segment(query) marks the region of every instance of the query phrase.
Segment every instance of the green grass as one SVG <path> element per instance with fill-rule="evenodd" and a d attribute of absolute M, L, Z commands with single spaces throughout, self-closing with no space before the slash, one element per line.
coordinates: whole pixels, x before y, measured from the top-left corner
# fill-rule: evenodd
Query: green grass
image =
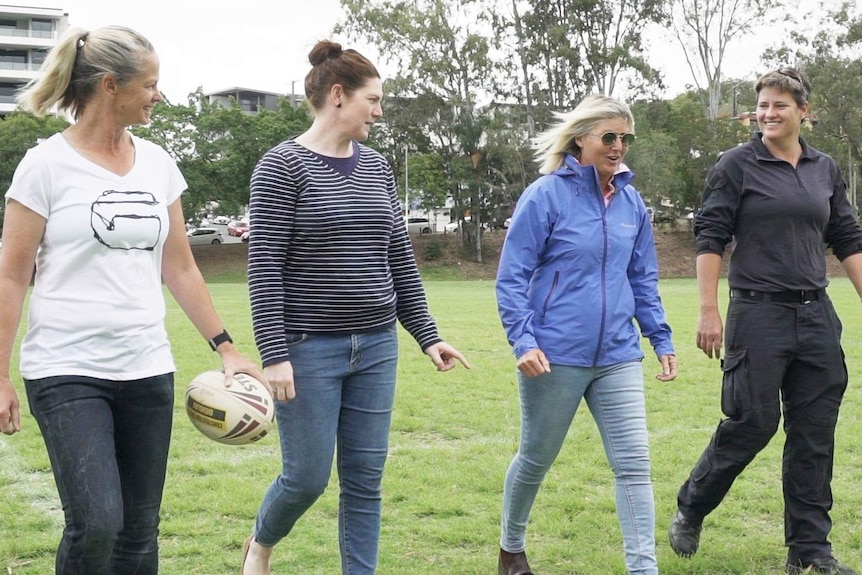
<path fill-rule="evenodd" d="M 438 373 L 403 331 L 399 384 L 384 491 L 384 520 L 378 572 L 382 575 L 487 574 L 495 572 L 502 477 L 517 445 L 519 416 L 514 362 L 496 313 L 493 281 L 426 281 L 430 304 L 444 337 L 468 356 L 474 369 Z M 720 374 L 717 361 L 708 359 L 693 345 L 698 304 L 694 280 L 663 280 L 661 286 L 680 361 L 680 378 L 667 384 L 653 379 L 659 365 L 648 346 L 645 366 L 657 515 L 658 556 L 663 575 L 758 575 L 783 573 L 784 557 L 780 472 L 781 432 L 738 479 L 725 502 L 705 522 L 700 553 L 691 560 L 677 559 L 665 541 L 677 491 L 719 421 Z M 242 542 L 250 529 L 262 494 L 280 467 L 276 436 L 251 446 L 231 447 L 208 441 L 190 425 L 182 407 L 184 384 L 200 371 L 219 366 L 216 358 L 173 303 L 167 319 L 178 365 L 175 425 L 164 504 L 161 543 L 161 573 L 168 575 L 236 573 Z M 533 567 L 543 575 L 624 575 L 621 539 L 613 502 L 612 479 L 593 420 L 584 408 L 575 421 L 564 449 L 540 492 L 528 532 L 528 549 Z M 43 445 L 35 424 L 25 407 L 21 434 L 0 437 L 0 573 L 43 575 L 53 572 L 53 556 L 62 526 L 62 517 Z M 857 295 L 847 279 L 836 279 L 829 290 L 845 323 L 844 343 L 851 382 L 842 409 L 837 441 L 832 539 L 837 557 L 862 569 L 862 439 L 859 422 L 862 402 L 862 326 Z M 274 573 L 334 574 L 340 572 L 337 542 L 337 486 L 334 475 L 331 487 L 276 550 Z M 213 283 L 210 290 L 227 325 L 243 351 L 254 356 L 245 283 Z"/>

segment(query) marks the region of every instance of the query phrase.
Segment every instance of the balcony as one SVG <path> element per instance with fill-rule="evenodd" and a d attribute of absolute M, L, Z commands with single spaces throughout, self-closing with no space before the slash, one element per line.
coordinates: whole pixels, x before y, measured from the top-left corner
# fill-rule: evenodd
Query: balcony
<path fill-rule="evenodd" d="M 23 38 L 32 38 L 53 39 L 56 35 L 51 31 L 47 31 L 26 29 L 0 28 L 0 37 L 5 36 L 9 36 Z"/>
<path fill-rule="evenodd" d="M 40 69 L 40 65 L 34 64 L 16 64 L 8 63 L 0 63 L 0 81 L 25 83 L 37 77 Z"/>
<path fill-rule="evenodd" d="M 0 47 L 37 48 L 48 49 L 55 46 L 57 42 L 57 34 L 54 32 L 28 29 L 6 28 L 0 28 Z"/>

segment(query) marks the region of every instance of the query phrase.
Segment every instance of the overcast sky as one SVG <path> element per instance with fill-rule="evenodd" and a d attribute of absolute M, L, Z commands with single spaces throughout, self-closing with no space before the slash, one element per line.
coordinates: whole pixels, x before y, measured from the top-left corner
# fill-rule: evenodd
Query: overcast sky
<path fill-rule="evenodd" d="M 201 85 L 205 92 L 241 87 L 288 94 L 294 85 L 297 93 L 303 93 L 302 81 L 309 68 L 307 54 L 318 39 L 332 38 L 331 31 L 339 17 L 340 0 L 262 0 L 232 2 L 173 0 L 151 0 L 147 2 L 128 2 L 120 0 L 32 0 L 33 4 L 60 8 L 69 15 L 70 24 L 90 29 L 109 24 L 120 24 L 137 29 L 154 44 L 161 60 L 160 87 L 172 103 L 184 103 L 188 94 Z M 651 47 L 649 61 L 665 74 L 670 96 L 680 92 L 692 81 L 679 48 L 659 31 L 649 33 L 647 39 Z M 731 47 L 724 75 L 754 80 L 757 73 L 764 72 L 758 68 L 759 54 L 778 36 L 773 29 L 771 36 L 761 33 Z M 374 61 L 377 56 L 370 50 L 334 37 L 346 46 L 357 48 Z M 375 61 L 385 76 L 385 63 Z"/>
<path fill-rule="evenodd" d="M 37 5 L 59 8 L 68 14 L 70 25 L 91 29 L 110 24 L 120 24 L 136 29 L 147 37 L 154 45 L 161 61 L 160 87 L 171 102 L 185 102 L 187 94 L 202 86 L 205 93 L 238 86 L 287 94 L 295 81 L 297 93 L 302 93 L 302 81 L 309 68 L 307 55 L 317 40 L 328 38 L 338 16 L 339 0 L 262 0 L 232 2 L 173 0 L 152 0 L 145 2 L 130 2 L 119 0 L 27 0 Z"/>

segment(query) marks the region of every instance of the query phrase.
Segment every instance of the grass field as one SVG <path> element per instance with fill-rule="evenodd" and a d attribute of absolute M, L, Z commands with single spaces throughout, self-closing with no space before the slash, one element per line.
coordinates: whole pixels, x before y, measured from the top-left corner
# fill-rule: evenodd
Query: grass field
<path fill-rule="evenodd" d="M 502 477 L 517 445 L 519 417 L 514 361 L 496 315 L 493 282 L 427 281 L 429 301 L 444 338 L 467 355 L 474 369 L 439 373 L 403 331 L 399 386 L 391 438 L 391 453 L 384 484 L 384 522 L 378 571 L 381 575 L 496 574 Z M 779 434 L 739 478 L 723 505 L 705 520 L 700 552 L 691 560 L 678 559 L 667 545 L 666 530 L 675 506 L 676 492 L 719 421 L 720 369 L 693 346 L 697 301 L 695 280 L 663 280 L 661 286 L 680 361 L 680 378 L 667 384 L 653 379 L 659 364 L 647 345 L 645 367 L 657 516 L 658 557 L 663 575 L 758 575 L 783 573 L 784 560 L 780 461 L 783 439 Z M 251 526 L 261 495 L 280 467 L 277 437 L 268 437 L 254 446 L 232 447 L 211 442 L 192 427 L 181 404 L 185 383 L 202 370 L 218 367 L 217 359 L 170 298 L 168 325 L 178 364 L 175 425 L 164 504 L 161 543 L 161 574 L 237 574 L 241 545 Z M 614 508 L 612 479 L 592 417 L 582 408 L 561 455 L 540 492 L 528 532 L 528 551 L 533 568 L 541 575 L 624 575 L 621 538 Z M 45 575 L 53 572 L 53 555 L 62 527 L 62 516 L 45 451 L 35 423 L 24 407 L 22 433 L 0 437 L 0 572 L 9 575 Z M 845 324 L 844 342 L 851 383 L 841 411 L 833 487 L 835 497 L 833 542 L 838 558 L 862 570 L 862 354 L 862 325 L 859 300 L 847 279 L 835 279 L 829 291 Z M 337 487 L 335 475 L 329 489 L 276 551 L 273 573 L 340 574 L 336 530 Z M 254 357 L 245 283 L 212 283 L 214 301 L 241 350 Z"/>

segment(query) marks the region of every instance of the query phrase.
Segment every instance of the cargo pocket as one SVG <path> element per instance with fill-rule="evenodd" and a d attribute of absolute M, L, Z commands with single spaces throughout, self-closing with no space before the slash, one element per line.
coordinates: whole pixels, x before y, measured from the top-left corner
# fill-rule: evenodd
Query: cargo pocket
<path fill-rule="evenodd" d="M 742 349 L 728 354 L 721 362 L 721 368 L 723 372 L 721 399 L 721 410 L 727 417 L 732 418 L 740 412 L 740 405 L 744 400 L 744 396 L 748 387 L 747 383 L 748 373 L 746 359 L 746 350 Z"/>

